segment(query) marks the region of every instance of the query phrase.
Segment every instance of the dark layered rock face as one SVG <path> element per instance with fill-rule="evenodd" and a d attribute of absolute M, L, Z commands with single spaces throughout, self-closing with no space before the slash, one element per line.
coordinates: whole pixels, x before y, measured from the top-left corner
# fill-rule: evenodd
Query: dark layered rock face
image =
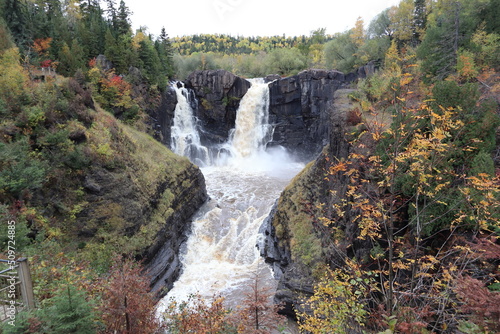
<path fill-rule="evenodd" d="M 337 71 L 315 70 L 306 70 L 297 75 L 277 80 L 270 83 L 270 98 L 269 117 L 270 123 L 274 125 L 273 141 L 269 145 L 280 145 L 297 155 L 303 160 L 308 160 L 316 156 L 328 142 L 329 122 L 329 115 L 328 111 L 333 103 L 335 91 L 348 85 L 345 74 Z"/>
<path fill-rule="evenodd" d="M 338 71 L 316 70 L 308 70 L 291 77 L 282 78 L 276 75 L 268 75 L 265 79 L 269 84 L 270 94 L 269 121 L 274 127 L 274 134 L 269 146 L 282 146 L 302 160 L 310 160 L 317 156 L 328 142 L 329 124 L 329 115 L 328 110 L 333 102 L 335 91 L 348 86 L 352 81 L 364 76 L 371 71 L 371 67 L 363 67 L 356 72 L 346 75 Z M 231 131 L 235 126 L 236 113 L 241 99 L 246 93 L 251 85 L 248 81 L 224 70 L 204 70 L 191 73 L 184 84 L 186 88 L 193 90 L 196 100 L 194 108 L 196 117 L 199 123 L 200 137 L 202 144 L 210 147 L 227 141 Z M 170 129 L 172 125 L 176 101 L 175 92 L 171 89 L 164 93 L 159 114 L 159 137 L 163 138 L 162 142 L 169 144 L 170 138 Z"/>
<path fill-rule="evenodd" d="M 328 244 L 328 237 L 322 234 L 320 217 L 328 217 L 335 203 L 339 203 L 346 193 L 348 181 L 340 177 L 334 178 L 324 178 L 329 166 L 329 160 L 347 158 L 350 148 L 348 141 L 345 134 L 350 129 L 346 122 L 346 115 L 355 108 L 348 96 L 353 90 L 342 89 L 335 92 L 334 102 L 327 110 L 326 115 L 327 123 L 330 127 L 327 139 L 327 145 L 316 159 L 310 163 L 306 167 L 283 192 L 260 230 L 266 236 L 263 242 L 259 247 L 261 254 L 272 267 L 279 282 L 275 298 L 276 302 L 284 305 L 283 313 L 294 318 L 296 309 L 301 309 L 301 301 L 304 296 L 312 295 L 313 291 L 315 270 L 322 267 L 324 263 L 334 263 L 342 266 L 342 258 L 337 254 L 345 254 L 355 242 L 356 235 L 355 226 L 347 221 L 342 228 L 345 237 L 335 245 Z M 303 231 L 308 231 L 304 236 Z"/>
<path fill-rule="evenodd" d="M 198 103 L 195 114 L 199 122 L 201 132 L 200 137 L 201 143 L 206 146 L 212 146 L 227 141 L 230 131 L 235 125 L 236 113 L 241 99 L 246 93 L 251 85 L 250 82 L 227 71 L 223 70 L 209 70 L 205 71 L 196 71 L 190 74 L 185 83 L 185 87 L 193 90 Z"/>
<path fill-rule="evenodd" d="M 177 180 L 171 180 L 169 184 L 161 185 L 167 189 L 173 189 L 174 197 L 171 206 L 173 213 L 169 216 L 154 242 L 147 250 L 146 256 L 148 272 L 151 278 L 152 290 L 160 296 L 164 295 L 165 288 L 168 290 L 172 288 L 174 283 L 178 278 L 182 267 L 179 257 L 181 245 L 186 241 L 188 233 L 190 230 L 190 219 L 205 202 L 208 198 L 206 191 L 205 180 L 203 175 L 199 169 L 192 165 L 181 173 L 184 174 Z"/>

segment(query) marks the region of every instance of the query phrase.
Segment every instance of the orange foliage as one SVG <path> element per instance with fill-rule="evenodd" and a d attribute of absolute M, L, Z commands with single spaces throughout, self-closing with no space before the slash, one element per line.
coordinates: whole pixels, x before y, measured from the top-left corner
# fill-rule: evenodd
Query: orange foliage
<path fill-rule="evenodd" d="M 51 41 L 52 43 L 52 38 L 42 38 L 44 39 L 39 38 L 34 41 L 33 48 L 40 56 L 46 56 L 50 47 Z"/>

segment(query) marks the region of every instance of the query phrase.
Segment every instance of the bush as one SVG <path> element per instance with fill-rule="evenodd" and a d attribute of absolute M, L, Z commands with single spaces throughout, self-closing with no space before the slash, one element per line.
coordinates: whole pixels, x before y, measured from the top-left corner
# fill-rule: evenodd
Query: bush
<path fill-rule="evenodd" d="M 493 176 L 495 175 L 495 167 L 494 162 L 490 154 L 487 153 L 483 151 L 480 151 L 474 158 L 471 164 L 471 168 L 470 175 L 472 176 L 476 176 L 480 174 L 481 173 L 485 173 L 490 175 Z"/>
<path fill-rule="evenodd" d="M 86 300 L 85 293 L 76 289 L 74 286 L 69 285 L 62 289 L 52 298 L 48 302 L 53 305 L 43 310 L 42 320 L 46 323 L 48 328 L 50 328 L 49 333 L 58 334 L 68 334 L 72 333 L 79 334 L 89 334 L 96 333 L 94 323 L 94 315 L 91 303 Z"/>
<path fill-rule="evenodd" d="M 27 139 L 8 144 L 0 143 L 0 197 L 4 194 L 19 198 L 22 193 L 26 190 L 34 190 L 41 187 L 45 180 L 47 169 L 44 163 L 29 153 L 28 148 Z"/>
<path fill-rule="evenodd" d="M 432 90 L 432 94 L 435 100 L 434 107 L 437 111 L 439 107 L 448 108 L 456 108 L 461 107 L 463 111 L 472 111 L 479 97 L 479 92 L 477 84 L 473 83 L 467 83 L 461 86 L 454 81 L 439 81 L 434 86 Z"/>

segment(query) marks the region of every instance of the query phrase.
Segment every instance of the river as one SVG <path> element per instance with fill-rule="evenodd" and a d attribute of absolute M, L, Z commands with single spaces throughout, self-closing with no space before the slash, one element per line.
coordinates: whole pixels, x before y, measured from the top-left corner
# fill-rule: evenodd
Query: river
<path fill-rule="evenodd" d="M 241 101 L 236 118 L 236 126 L 227 143 L 220 146 L 216 154 L 208 154 L 209 150 L 200 144 L 192 109 L 193 103 L 189 103 L 190 94 L 185 88 L 174 85 L 178 99 L 172 131 L 172 148 L 176 153 L 187 156 L 200 166 L 206 180 L 207 189 L 210 199 L 199 211 L 193 221 L 191 232 L 181 254 L 182 272 L 173 288 L 159 304 L 159 311 L 163 310 L 172 299 L 179 301 L 187 300 L 189 294 L 198 294 L 209 300 L 215 295 L 222 295 L 230 308 L 238 305 L 251 288 L 256 276 L 270 288 L 276 285 L 271 269 L 260 256 L 257 246 L 260 237 L 259 229 L 281 192 L 295 175 L 303 168 L 303 164 L 294 162 L 284 149 L 277 147 L 266 150 L 266 145 L 272 137 L 272 126 L 268 124 L 269 93 L 268 86 L 262 80 L 251 79 L 252 85 Z"/>

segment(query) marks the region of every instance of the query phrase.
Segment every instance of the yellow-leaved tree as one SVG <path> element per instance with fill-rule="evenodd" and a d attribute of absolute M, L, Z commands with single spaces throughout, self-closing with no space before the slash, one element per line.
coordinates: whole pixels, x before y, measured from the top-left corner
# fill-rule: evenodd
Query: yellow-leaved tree
<path fill-rule="evenodd" d="M 4 99 L 8 106 L 14 106 L 18 105 L 18 102 L 26 92 L 25 93 L 25 88 L 29 81 L 28 76 L 20 64 L 20 56 L 17 48 L 9 48 L 2 52 L 0 50 L 0 95 Z"/>
<path fill-rule="evenodd" d="M 383 125 L 369 120 L 377 118 L 364 115 L 365 121 L 351 135 L 351 148 L 348 158 L 332 161 L 328 174 L 335 179 L 347 180 L 346 189 L 333 206 L 331 217 L 322 220 L 325 226 L 335 231 L 342 227 L 338 222 L 342 221 L 356 230 L 357 239 L 365 245 L 371 245 L 368 258 L 358 258 L 359 270 L 352 270 L 352 260 L 345 255 L 343 267 L 330 272 L 317 286 L 314 295 L 304 304 L 311 307 L 301 313 L 303 329 L 315 333 L 342 333 L 353 326 L 360 326 L 367 321 L 364 316 L 370 314 L 373 328 L 402 333 L 426 333 L 430 331 L 449 331 L 457 328 L 457 318 L 467 319 L 459 307 L 451 308 L 446 305 L 460 305 L 464 301 L 456 299 L 454 292 L 462 276 L 473 272 L 474 265 L 488 267 L 488 263 L 479 261 L 479 256 L 484 250 L 480 241 L 474 242 L 472 236 L 482 239 L 498 234 L 500 230 L 500 181 L 494 173 L 483 172 L 490 159 L 486 133 L 494 132 L 498 124 L 498 116 L 490 116 L 488 111 L 465 111 L 459 106 L 442 107 L 438 102 L 447 100 L 436 89 L 435 99 L 421 100 L 413 90 L 419 85 L 411 73 L 412 65 L 405 66 L 403 59 L 396 55 L 394 66 L 400 66 L 399 80 L 391 80 L 392 99 L 385 101 L 392 111 L 392 123 Z M 374 276 L 377 281 L 369 281 L 372 290 L 368 296 L 360 287 Z M 490 315 L 484 322 L 482 329 L 496 328 Z M 489 314 L 486 309 L 476 311 L 482 314 Z M 368 309 L 368 304 L 381 306 Z"/>

